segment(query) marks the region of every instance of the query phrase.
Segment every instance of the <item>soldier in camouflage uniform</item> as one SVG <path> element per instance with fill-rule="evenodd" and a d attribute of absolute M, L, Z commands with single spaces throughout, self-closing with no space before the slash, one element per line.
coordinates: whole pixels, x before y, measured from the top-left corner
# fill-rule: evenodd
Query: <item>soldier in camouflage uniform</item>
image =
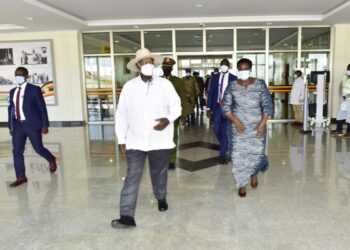
<path fill-rule="evenodd" d="M 164 73 L 163 77 L 169 80 L 173 85 L 175 89 L 181 100 L 182 112 L 182 116 L 176 120 L 175 119 L 174 126 L 174 142 L 177 146 L 172 150 L 171 155 L 169 166 L 168 170 L 173 170 L 175 169 L 175 165 L 177 153 L 178 131 L 180 120 L 181 118 L 182 123 L 184 123 L 187 115 L 190 113 L 186 113 L 186 110 L 189 110 L 188 103 L 187 105 L 186 98 L 186 89 L 183 80 L 171 74 L 173 67 L 176 63 L 174 59 L 167 57 L 165 57 L 162 64 L 163 73 Z"/>
<path fill-rule="evenodd" d="M 195 125 L 195 115 L 194 111 L 197 97 L 200 95 L 200 90 L 198 84 L 198 83 L 195 77 L 191 76 L 191 70 L 192 69 L 189 68 L 185 69 L 186 73 L 186 76 L 182 78 L 184 82 L 186 90 L 186 102 L 187 106 L 185 112 L 187 114 L 191 114 L 189 115 L 191 116 L 187 115 L 187 120 L 188 124 L 193 125 Z"/>

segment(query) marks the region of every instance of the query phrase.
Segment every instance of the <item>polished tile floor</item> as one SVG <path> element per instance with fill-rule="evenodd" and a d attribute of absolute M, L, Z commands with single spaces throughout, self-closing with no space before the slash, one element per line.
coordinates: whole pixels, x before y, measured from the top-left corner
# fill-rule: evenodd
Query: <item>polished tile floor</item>
<path fill-rule="evenodd" d="M 288 124 L 270 124 L 268 130 L 268 154 L 270 161 L 270 168 L 268 172 L 259 176 L 259 188 L 255 191 L 248 189 L 248 196 L 243 199 L 238 197 L 233 182 L 230 165 L 218 165 L 211 159 L 216 156 L 215 139 L 204 121 L 200 126 L 182 128 L 180 138 L 183 146 L 179 155 L 181 168 L 169 173 L 168 200 L 170 209 L 164 213 L 158 212 L 156 201 L 153 196 L 148 170 L 146 167 L 140 190 L 136 215 L 137 228 L 119 231 L 110 227 L 110 221 L 118 216 L 119 196 L 126 170 L 125 158 L 116 153 L 116 145 L 112 126 L 93 126 L 81 128 L 52 128 L 49 135 L 45 136 L 45 145 L 59 158 L 59 171 L 50 176 L 46 162 L 35 154 L 31 146 L 27 145 L 26 157 L 28 184 L 15 188 L 9 188 L 8 184 L 14 180 L 10 137 L 6 128 L 0 128 L 0 249 L 161 249 L 252 249 L 256 250 L 265 249 L 350 249 L 350 140 L 329 137 L 327 131 L 304 135 Z M 185 169 L 190 162 L 207 164 L 205 168 Z"/>

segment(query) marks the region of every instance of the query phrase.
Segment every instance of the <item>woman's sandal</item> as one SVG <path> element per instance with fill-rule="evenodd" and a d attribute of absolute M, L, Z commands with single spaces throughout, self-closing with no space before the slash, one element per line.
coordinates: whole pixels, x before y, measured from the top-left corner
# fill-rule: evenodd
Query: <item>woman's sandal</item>
<path fill-rule="evenodd" d="M 251 186 L 254 190 L 255 189 L 258 187 L 258 180 L 257 176 L 252 176 L 251 179 Z"/>
<path fill-rule="evenodd" d="M 241 187 L 240 189 L 239 187 L 238 195 L 243 198 L 244 197 L 246 197 L 246 188 L 245 187 Z"/>

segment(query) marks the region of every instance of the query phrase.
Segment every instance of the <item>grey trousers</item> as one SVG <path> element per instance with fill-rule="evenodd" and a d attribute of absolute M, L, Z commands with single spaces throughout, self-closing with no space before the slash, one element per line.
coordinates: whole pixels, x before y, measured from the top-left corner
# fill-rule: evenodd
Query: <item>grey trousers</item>
<path fill-rule="evenodd" d="M 153 189 L 154 194 L 157 199 L 162 199 L 166 198 L 167 186 L 167 174 L 170 157 L 170 149 L 164 150 L 145 151 L 135 150 L 127 150 L 126 154 L 128 167 L 127 174 L 121 193 L 120 200 L 120 216 L 130 216 L 134 217 L 137 202 L 137 198 L 140 184 L 144 167 L 145 160 L 147 156 L 149 161 L 150 173 Z"/>

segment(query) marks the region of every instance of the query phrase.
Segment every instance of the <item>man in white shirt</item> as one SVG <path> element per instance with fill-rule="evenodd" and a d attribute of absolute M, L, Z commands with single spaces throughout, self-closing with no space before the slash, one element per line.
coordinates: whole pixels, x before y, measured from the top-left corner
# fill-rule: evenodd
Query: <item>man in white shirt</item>
<path fill-rule="evenodd" d="M 129 81 L 124 85 L 120 96 L 116 114 L 116 133 L 121 154 L 126 154 L 128 169 L 127 174 L 121 194 L 120 199 L 120 219 L 113 220 L 111 224 L 113 228 L 124 228 L 136 226 L 134 218 L 138 193 L 145 161 L 148 156 L 153 190 L 154 194 L 158 201 L 158 207 L 159 211 L 165 211 L 169 208 L 166 201 L 167 181 L 167 172 L 169 164 L 171 149 L 175 147 L 173 139 L 174 122 L 181 114 L 181 101 L 170 81 L 153 75 L 154 64 L 160 64 L 162 60 L 161 56 L 152 55 L 148 49 L 141 49 L 136 52 L 136 57 L 128 63 L 127 67 L 130 71 L 137 72 L 141 72 L 139 76 Z"/>
<path fill-rule="evenodd" d="M 304 91 L 304 81 L 302 77 L 302 73 L 300 70 L 296 70 L 295 73 L 295 81 L 294 81 L 292 89 L 291 94 L 290 104 L 292 104 L 294 113 L 295 115 L 295 121 L 294 125 L 301 126 L 303 123 L 303 111 Z"/>

